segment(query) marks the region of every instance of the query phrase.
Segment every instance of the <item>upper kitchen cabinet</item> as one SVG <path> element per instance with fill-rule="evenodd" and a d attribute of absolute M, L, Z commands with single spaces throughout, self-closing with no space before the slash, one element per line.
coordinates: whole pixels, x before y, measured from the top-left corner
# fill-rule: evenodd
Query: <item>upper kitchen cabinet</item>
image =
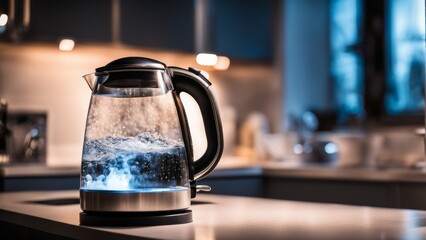
<path fill-rule="evenodd" d="M 277 0 L 253 0 L 249 1 L 239 0 L 228 1 L 224 0 L 182 0 L 178 1 L 160 0 L 64 0 L 60 1 L 50 0 L 0 0 L 0 11 L 9 13 L 9 21 L 0 36 L 2 40 L 25 41 L 40 41 L 55 42 L 62 38 L 70 38 L 80 42 L 118 42 L 139 47 L 178 51 L 190 53 L 209 52 L 227 56 L 234 59 L 253 60 L 272 60 L 274 49 L 274 29 L 276 5 L 281 2 Z"/>
<path fill-rule="evenodd" d="M 229 56 L 234 59 L 253 60 L 271 60 L 273 55 L 273 26 L 275 15 L 274 6 L 278 1 L 272 0 L 268 1 L 254 0 L 249 1 L 239 0 L 228 1 L 224 0 L 184 0 L 178 1 L 156 0 L 127 0 L 121 2 L 120 20 L 121 42 L 146 47 L 176 50 L 193 53 L 206 52 Z"/>
<path fill-rule="evenodd" d="M 187 52 L 193 52 L 194 46 L 194 0 L 188 0 L 173 1 L 165 0 L 126 0 L 120 2 L 120 39 L 122 43 L 146 47 Z"/>
<path fill-rule="evenodd" d="M 60 1 L 50 0 L 38 0 L 34 1 L 26 0 L 16 0 L 14 1 L 3 1 L 9 13 L 9 21 L 6 27 L 6 32 L 2 37 L 9 40 L 20 41 L 44 41 L 51 42 L 63 38 L 71 38 L 81 42 L 106 42 L 111 41 L 111 1 L 101 0 L 93 0 L 89 1 L 81 0 L 64 0 Z M 25 17 L 25 9 L 28 2 L 30 10 Z M 14 14 L 12 20 L 10 14 Z M 24 27 L 26 21 L 28 26 Z M 14 8 L 11 3 L 15 5 Z M 10 10 L 15 9 L 15 11 Z"/>
<path fill-rule="evenodd" d="M 235 0 L 231 1 L 223 0 L 210 0 L 209 5 L 210 23 L 211 33 L 210 46 L 216 54 L 228 56 L 232 58 L 248 60 L 264 60 L 269 61 L 273 59 L 274 45 L 274 36 L 276 12 L 278 1 L 270 0 L 266 1 L 258 0 L 244 1 L 246 0 Z"/>

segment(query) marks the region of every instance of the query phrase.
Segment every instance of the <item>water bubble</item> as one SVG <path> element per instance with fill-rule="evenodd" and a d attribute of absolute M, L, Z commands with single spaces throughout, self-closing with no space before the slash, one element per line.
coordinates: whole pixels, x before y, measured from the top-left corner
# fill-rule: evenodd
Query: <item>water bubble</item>
<path fill-rule="evenodd" d="M 92 181 L 92 178 L 90 174 L 88 174 L 85 176 L 86 180 L 87 181 Z"/>

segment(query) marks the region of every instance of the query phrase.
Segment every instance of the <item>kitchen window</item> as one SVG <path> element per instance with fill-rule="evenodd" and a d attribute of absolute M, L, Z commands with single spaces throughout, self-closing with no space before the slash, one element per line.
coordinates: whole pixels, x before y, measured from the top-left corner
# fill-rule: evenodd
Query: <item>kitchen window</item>
<path fill-rule="evenodd" d="M 330 41 L 331 57 L 330 72 L 334 87 L 335 105 L 340 125 L 347 126 L 354 123 L 374 124 L 381 125 L 390 123 L 399 125 L 424 123 L 424 107 L 425 55 L 425 0 L 378 0 L 374 1 L 364 0 L 330 0 Z"/>
<path fill-rule="evenodd" d="M 331 27 L 330 31 L 331 53 L 331 75 L 334 82 L 335 90 L 334 91 L 339 123 L 347 123 L 352 118 L 361 118 L 363 115 L 363 107 L 362 74 L 363 70 L 361 57 L 355 46 L 360 42 L 360 31 L 362 15 L 362 5 L 361 1 L 353 0 L 331 0 Z"/>
<path fill-rule="evenodd" d="M 385 97 L 385 105 L 386 113 L 390 115 L 417 114 L 423 112 L 424 106 L 425 53 L 425 0 L 392 0 L 389 3 L 387 34 L 387 48 L 388 52 L 387 61 L 387 85 Z"/>

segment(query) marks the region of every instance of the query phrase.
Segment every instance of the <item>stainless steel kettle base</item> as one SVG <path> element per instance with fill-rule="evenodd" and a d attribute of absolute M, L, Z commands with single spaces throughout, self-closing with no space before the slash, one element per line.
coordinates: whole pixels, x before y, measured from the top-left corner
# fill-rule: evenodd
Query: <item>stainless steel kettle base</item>
<path fill-rule="evenodd" d="M 187 190 L 155 192 L 124 192 L 102 191 L 88 191 L 80 190 L 80 203 L 82 211 L 91 212 L 149 212 L 170 211 L 183 210 L 189 208 L 191 201 L 191 194 L 189 189 L 185 189 Z"/>
<path fill-rule="evenodd" d="M 178 224 L 189 223 L 193 221 L 192 214 L 192 210 L 183 210 L 179 211 L 158 212 L 142 213 L 106 213 L 80 212 L 80 225 L 97 226 L 152 226 L 161 225 Z"/>

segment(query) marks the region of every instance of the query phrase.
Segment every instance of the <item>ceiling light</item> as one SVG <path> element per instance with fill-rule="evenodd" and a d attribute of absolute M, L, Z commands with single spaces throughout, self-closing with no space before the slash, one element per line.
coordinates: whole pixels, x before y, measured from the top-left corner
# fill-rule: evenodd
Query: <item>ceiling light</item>
<path fill-rule="evenodd" d="M 217 55 L 213 54 L 205 53 L 199 53 L 196 57 L 196 62 L 201 65 L 208 66 L 213 66 L 217 63 L 218 59 Z"/>
<path fill-rule="evenodd" d="M 62 39 L 59 44 L 59 50 L 64 51 L 72 51 L 74 49 L 75 43 L 73 40 L 69 39 Z"/>
<path fill-rule="evenodd" d="M 0 26 L 5 26 L 7 24 L 8 20 L 8 16 L 5 14 L 1 14 L 0 17 Z"/>

